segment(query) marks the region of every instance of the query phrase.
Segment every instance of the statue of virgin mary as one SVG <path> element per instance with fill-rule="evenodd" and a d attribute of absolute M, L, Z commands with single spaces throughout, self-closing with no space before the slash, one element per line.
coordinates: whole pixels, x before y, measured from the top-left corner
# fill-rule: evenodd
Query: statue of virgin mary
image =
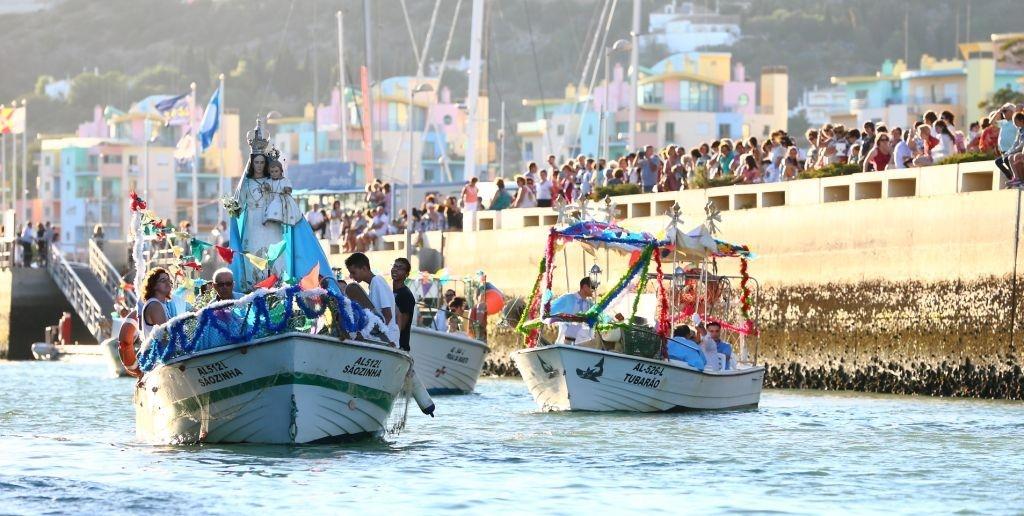
<path fill-rule="evenodd" d="M 269 139 L 264 136 L 260 121 L 257 116 L 256 128 L 247 137 L 250 148 L 250 156 L 235 194 L 235 200 L 241 212 L 237 219 L 239 246 L 242 252 L 266 259 L 269 247 L 282 241 L 284 231 L 280 222 L 265 219 L 266 206 L 272 198 L 270 194 L 270 178 L 268 172 L 268 164 L 279 157 L 277 149 L 271 147 Z M 252 285 L 266 279 L 273 271 L 274 267 L 269 265 L 264 270 L 256 267 L 247 260 L 241 260 L 241 268 L 236 267 L 236 288 L 243 292 L 251 291 Z"/>

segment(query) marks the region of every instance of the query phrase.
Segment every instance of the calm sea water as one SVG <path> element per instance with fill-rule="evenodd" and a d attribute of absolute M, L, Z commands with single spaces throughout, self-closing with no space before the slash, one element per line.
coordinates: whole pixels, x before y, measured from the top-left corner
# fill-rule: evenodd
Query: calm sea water
<path fill-rule="evenodd" d="M 933 512 L 1021 513 L 1024 509 L 1024 404 L 1018 403 L 786 391 L 766 391 L 759 409 L 730 412 L 644 415 L 538 413 L 522 382 L 514 380 L 482 380 L 475 395 L 437 398 L 439 418 L 431 419 L 411 411 L 407 430 L 385 441 L 348 446 L 223 446 L 153 447 L 133 442 L 132 380 L 107 378 L 101 362 L 0 363 L 0 513 L 93 513 L 113 511 L 170 513 L 311 512 L 436 512 L 454 510 L 495 513 L 532 511 L 545 513 L 774 511 L 800 513 L 849 512 Z"/>

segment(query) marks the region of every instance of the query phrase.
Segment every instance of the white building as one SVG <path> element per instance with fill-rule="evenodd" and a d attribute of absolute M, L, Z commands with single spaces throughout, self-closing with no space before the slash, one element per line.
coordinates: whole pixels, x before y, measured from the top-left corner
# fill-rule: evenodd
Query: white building
<path fill-rule="evenodd" d="M 649 41 L 666 45 L 671 53 L 691 52 L 701 47 L 716 45 L 732 45 L 741 37 L 740 20 L 738 16 L 726 16 L 718 13 L 717 0 L 713 11 L 692 2 L 678 2 L 674 0 L 658 11 L 652 12 L 649 16 Z"/>
<path fill-rule="evenodd" d="M 794 107 L 790 114 L 795 115 L 802 111 L 811 126 L 819 126 L 831 122 L 830 114 L 846 110 L 849 104 L 846 89 L 837 87 L 829 88 L 816 88 L 804 91 L 798 105 Z"/>

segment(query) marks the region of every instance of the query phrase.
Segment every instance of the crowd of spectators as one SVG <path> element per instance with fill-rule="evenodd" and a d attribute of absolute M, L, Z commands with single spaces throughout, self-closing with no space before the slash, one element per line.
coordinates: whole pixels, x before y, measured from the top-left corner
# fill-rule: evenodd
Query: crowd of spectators
<path fill-rule="evenodd" d="M 552 154 L 543 165 L 531 161 L 524 174 L 515 177 L 515 187 L 508 191 L 503 180 L 498 180 L 498 190 L 487 209 L 548 206 L 560 197 L 571 203 L 583 196 L 593 197 L 599 187 L 631 184 L 639 192 L 660 192 L 736 184 L 772 183 L 816 176 L 814 171 L 842 167 L 832 173 L 867 172 L 934 165 L 950 157 L 972 152 L 995 159 L 1011 187 L 1020 185 L 1024 172 L 1024 105 L 1007 104 L 980 120 L 969 124 L 966 132 L 959 129 L 953 112 L 928 112 L 908 128 L 866 122 L 859 128 L 848 128 L 840 124 L 829 124 L 807 130 L 801 143 L 780 129 L 762 141 L 755 137 L 735 140 L 721 139 L 703 143 L 689 150 L 677 145 L 669 145 L 659 150 L 649 146 L 616 159 L 595 158 L 582 155 L 560 164 Z"/>
<path fill-rule="evenodd" d="M 671 144 L 659 149 L 649 146 L 616 159 L 580 156 L 560 164 L 553 154 L 542 164 L 530 162 L 525 173 L 515 176 L 512 185 L 503 178 L 496 179 L 494 193 L 484 200 L 475 177 L 466 183 L 457 197 L 431 193 L 408 214 L 405 209 L 392 211 L 391 185 L 378 180 L 366 187 L 366 209 L 343 211 L 337 201 L 330 210 L 314 204 L 305 217 L 321 237 L 339 245 L 344 253 L 370 251 L 383 235 L 405 232 L 410 223 L 413 231 L 462 230 L 465 219 L 471 225 L 477 209 L 497 210 L 551 206 L 560 199 L 573 203 L 583 196 L 597 198 L 599 188 L 618 187 L 624 192 L 661 192 L 737 184 L 774 183 L 808 177 L 929 166 L 966 153 L 975 153 L 974 160 L 991 156 L 1011 187 L 1022 185 L 1024 167 L 1024 105 L 1007 104 L 961 130 L 953 113 L 928 111 L 909 128 L 866 122 L 860 127 L 849 128 L 837 123 L 808 129 L 799 143 L 784 130 L 775 131 L 762 141 L 755 137 L 734 140 L 729 138 L 705 142 L 690 149 Z"/>

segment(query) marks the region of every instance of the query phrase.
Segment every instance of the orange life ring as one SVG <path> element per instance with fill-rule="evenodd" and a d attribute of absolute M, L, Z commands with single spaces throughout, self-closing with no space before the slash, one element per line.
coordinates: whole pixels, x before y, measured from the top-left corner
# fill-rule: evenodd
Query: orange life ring
<path fill-rule="evenodd" d="M 135 342 L 138 331 L 137 313 L 133 310 L 126 318 L 120 329 L 118 339 L 118 350 L 121 361 L 129 375 L 135 378 L 142 378 L 142 371 L 139 369 L 137 356 L 135 349 Z"/>

